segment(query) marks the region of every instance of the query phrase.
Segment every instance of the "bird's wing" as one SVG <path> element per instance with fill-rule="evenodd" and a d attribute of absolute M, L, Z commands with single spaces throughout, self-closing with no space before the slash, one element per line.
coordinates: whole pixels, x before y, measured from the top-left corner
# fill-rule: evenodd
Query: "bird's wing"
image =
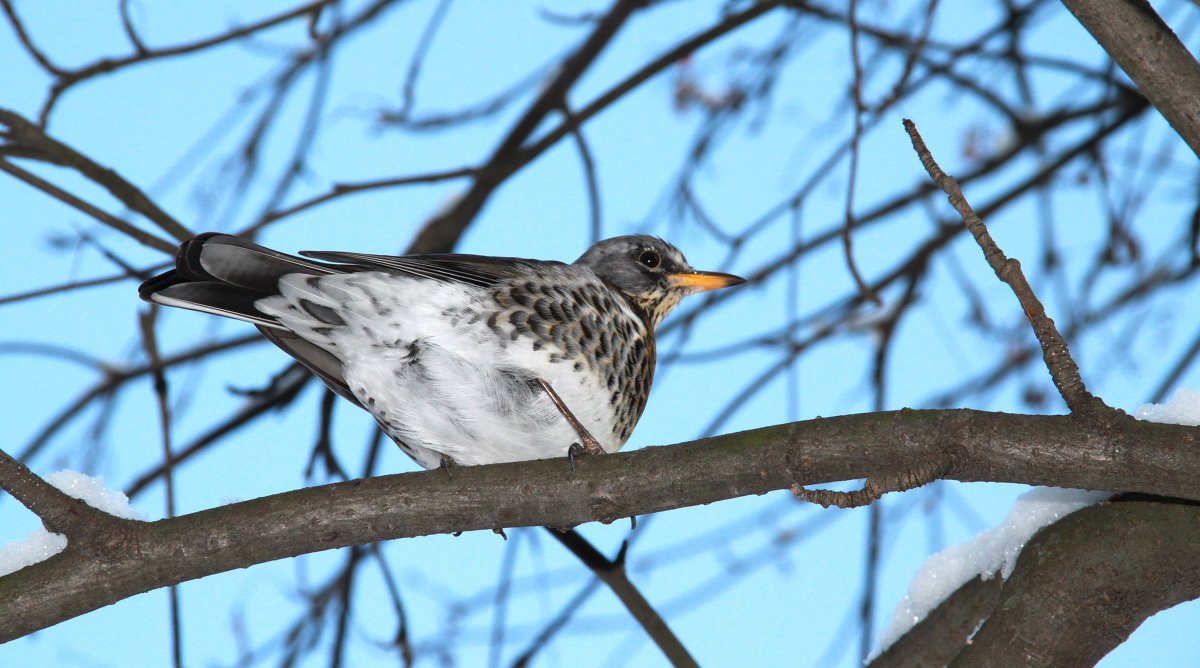
<path fill-rule="evenodd" d="M 394 256 L 340 252 L 316 251 L 302 251 L 301 255 L 314 259 L 355 265 L 362 268 L 485 287 L 489 287 L 521 275 L 533 267 L 566 266 L 561 263 L 515 258 L 484 256 L 464 254 L 436 254 L 401 256 Z"/>

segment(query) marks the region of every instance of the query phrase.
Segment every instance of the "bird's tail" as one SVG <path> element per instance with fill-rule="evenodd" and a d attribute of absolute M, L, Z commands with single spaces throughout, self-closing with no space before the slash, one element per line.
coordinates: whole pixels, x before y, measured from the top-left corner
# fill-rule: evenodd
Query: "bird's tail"
<path fill-rule="evenodd" d="M 176 258 L 176 268 L 148 280 L 139 287 L 139 297 L 149 302 L 228 317 L 255 324 L 265 336 L 323 380 L 329 388 L 354 403 L 358 403 L 343 378 L 340 361 L 326 351 L 301 338 L 255 306 L 258 300 L 278 294 L 280 278 L 290 274 L 306 274 L 320 276 L 345 272 L 343 268 L 281 253 L 228 234 L 206 233 L 197 236 L 181 245 Z"/>
<path fill-rule="evenodd" d="M 233 318 L 274 329 L 282 328 L 275 320 L 259 311 L 254 305 L 257 300 L 279 293 L 278 282 L 284 275 L 300 273 L 320 276 L 341 272 L 337 267 L 278 252 L 231 235 L 207 232 L 181 244 L 176 259 L 176 268 L 148 280 L 139 287 L 139 296 L 145 301 Z"/>

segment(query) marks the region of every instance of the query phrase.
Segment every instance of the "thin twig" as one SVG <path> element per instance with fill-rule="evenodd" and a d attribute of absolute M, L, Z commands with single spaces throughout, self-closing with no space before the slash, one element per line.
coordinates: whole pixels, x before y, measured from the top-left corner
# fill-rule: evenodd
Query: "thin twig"
<path fill-rule="evenodd" d="M 12 294 L 0 297 L 0 306 L 51 295 L 57 295 L 79 289 L 101 286 L 135 277 L 143 279 L 156 272 L 166 268 L 167 264 L 161 264 L 143 271 L 139 271 L 139 275 L 133 276 L 123 273 L 63 283 Z"/>
<path fill-rule="evenodd" d="M 862 117 L 865 109 L 862 93 L 862 79 L 863 75 L 858 41 L 857 0 L 850 0 L 848 17 L 851 60 L 853 67 L 852 91 L 853 113 L 853 133 L 850 144 L 849 170 L 842 237 L 845 261 L 859 291 L 866 299 L 878 306 L 882 306 L 882 300 L 869 286 L 863 278 L 854 259 L 853 250 L 852 231 L 855 226 L 853 207 L 858 171 L 859 149 L 864 130 Z"/>
<path fill-rule="evenodd" d="M 500 183 L 519 168 L 531 160 L 521 149 L 550 112 L 562 107 L 572 86 L 580 79 L 629 18 L 644 6 L 644 0 L 618 0 L 579 47 L 564 60 L 556 73 L 510 130 L 475 177 L 470 189 L 455 201 L 453 206 L 429 220 L 415 238 L 414 245 L 435 250 L 446 250 L 444 237 L 451 235 L 457 237 L 481 209 Z"/>
<path fill-rule="evenodd" d="M 69 422 L 80 414 L 85 407 L 98 398 L 111 394 L 124 384 L 153 370 L 150 364 L 133 368 L 110 371 L 104 378 L 82 393 L 48 422 L 19 454 L 20 459 L 27 461 L 36 456 L 45 445 Z M 216 353 L 238 348 L 245 345 L 265 341 L 256 331 L 249 335 L 202 345 L 166 358 L 161 362 L 164 368 L 178 364 L 192 362 Z"/>
<path fill-rule="evenodd" d="M 346 195 L 361 193 L 369 191 L 413 184 L 434 183 L 442 181 L 470 177 L 476 175 L 479 170 L 473 166 L 411 176 L 389 178 L 353 183 L 337 183 L 328 192 L 307 199 L 285 208 L 272 211 L 263 216 L 260 226 L 297 213 Z"/>
<path fill-rule="evenodd" d="M 34 60 L 48 73 L 58 76 L 62 74 L 63 70 L 50 61 L 49 57 L 34 44 L 23 23 L 17 16 L 10 0 L 0 0 L 0 7 L 8 18 L 19 40 Z"/>
<path fill-rule="evenodd" d="M 166 510 L 166 517 L 175 518 L 174 459 L 171 441 L 171 413 L 169 403 L 169 390 L 159 351 L 155 332 L 158 309 L 157 305 L 151 303 L 150 308 L 139 314 L 139 324 L 143 343 L 152 372 L 154 392 L 156 396 L 160 423 L 163 458 Z M 178 585 L 171 585 L 168 590 L 172 643 L 172 656 L 174 668 L 182 668 L 182 626 Z"/>
<path fill-rule="evenodd" d="M 585 539 L 574 530 L 563 531 L 547 528 L 548 532 L 590 569 L 602 581 L 607 585 L 635 618 L 674 666 L 694 666 L 698 665 L 666 623 L 628 578 L 625 569 L 625 561 L 628 543 L 624 543 L 616 558 L 611 561 L 600 553 Z"/>
<path fill-rule="evenodd" d="M 8 161 L 0 158 L 0 171 L 5 172 L 64 203 L 121 232 L 149 247 L 168 253 L 174 253 L 178 246 L 141 230 L 131 224 L 104 211 L 32 173 L 27 171 Z"/>
<path fill-rule="evenodd" d="M 956 182 L 939 167 L 911 120 L 904 119 L 903 124 L 924 167 L 936 184 L 946 193 L 951 204 L 961 216 L 965 225 L 980 246 L 988 263 L 1001 281 L 1010 286 L 1020 303 L 1041 347 L 1047 368 L 1056 387 L 1072 413 L 1087 415 L 1102 410 L 1111 410 L 1104 402 L 1087 390 L 1066 342 L 1036 296 L 1021 270 L 1019 260 L 1007 258 L 991 237 L 985 225 L 966 200 Z"/>
<path fill-rule="evenodd" d="M 600 240 L 603 228 L 602 221 L 600 191 L 596 166 L 591 150 L 581 127 L 576 122 L 571 129 L 571 134 L 577 148 L 583 169 L 588 199 L 590 216 L 590 243 L 594 244 Z M 562 110 L 565 118 L 570 121 L 572 114 L 568 105 L 564 104 Z"/>
<path fill-rule="evenodd" d="M 147 48 L 132 30 L 124 11 L 125 3 L 121 2 L 123 27 L 135 48 L 134 53 L 124 56 L 103 58 L 76 69 L 66 70 L 59 68 L 52 69 L 39 58 L 39 63 L 58 77 L 53 85 L 39 113 L 39 126 L 45 127 L 53 108 L 64 93 L 73 86 L 96 76 L 110 74 L 131 65 L 192 53 L 244 38 L 293 19 L 319 15 L 320 11 L 335 0 L 317 0 L 274 16 L 212 36 L 191 42 L 163 48 Z M 37 58 L 37 52 L 30 50 Z"/>

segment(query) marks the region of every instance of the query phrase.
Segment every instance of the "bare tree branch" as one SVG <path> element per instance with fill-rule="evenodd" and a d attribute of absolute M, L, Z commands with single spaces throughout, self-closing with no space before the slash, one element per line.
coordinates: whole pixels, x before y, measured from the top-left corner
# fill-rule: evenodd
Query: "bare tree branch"
<path fill-rule="evenodd" d="M 956 181 L 941 170 L 911 120 L 905 119 L 904 126 L 923 165 L 933 180 L 948 196 L 950 203 L 962 216 L 964 224 L 978 242 L 988 263 L 1001 281 L 1009 285 L 1020 302 L 1042 349 L 1047 368 L 1062 397 L 1073 413 L 1094 415 L 1101 411 L 1115 412 L 1100 399 L 1088 391 L 1079 373 L 1078 366 L 1071 355 L 1067 344 L 1030 286 L 1021 269 L 1019 260 L 1007 258 L 991 237 L 985 225 L 966 200 Z"/>
<path fill-rule="evenodd" d="M 624 543 L 615 559 L 608 559 L 593 547 L 590 543 L 574 530 L 562 531 L 548 529 L 549 533 L 573 554 L 603 582 L 607 585 L 637 620 L 673 666 L 697 666 L 696 661 L 658 613 L 629 579 L 625 567 L 628 542 Z"/>
<path fill-rule="evenodd" d="M 23 155 L 73 169 L 104 188 L 127 207 L 141 214 L 180 243 L 195 235 L 163 210 L 140 190 L 113 170 L 102 166 L 69 146 L 52 138 L 36 125 L 11 110 L 0 108 L 0 123 L 8 129 L 0 134 L 5 140 L 4 148 L 14 148 L 24 151 Z M 140 240 L 138 235 L 122 230 Z"/>
<path fill-rule="evenodd" d="M 987 480 L 1097 489 L 1119 489 L 1200 500 L 1200 429 L 1131 420 L 1111 429 L 1070 416 L 1031 416 L 971 411 L 898 411 L 791 423 L 672 446 L 585 459 L 572 472 L 561 459 L 459 468 L 452 479 L 440 471 L 385 476 L 308 488 L 150 523 L 109 519 L 123 530 L 118 539 L 105 538 L 99 547 L 86 541 L 70 542 L 65 552 L 0 579 L 0 643 L 144 591 L 266 561 L 355 544 L 438 533 L 520 526 L 571 526 L 590 521 L 602 522 L 807 484 L 899 473 L 918 461 L 953 460 L 949 478 L 966 481 Z M 27 469 L 7 456 L 0 458 L 0 486 L 26 496 L 40 489 Z"/>
<path fill-rule="evenodd" d="M 1200 157 L 1200 64 L 1146 0 L 1063 0 L 1063 3 L 1137 85 L 1142 92 L 1191 148 L 1196 155 Z"/>
<path fill-rule="evenodd" d="M 970 638 L 997 606 L 1004 580 L 996 575 L 986 580 L 977 576 L 963 585 L 909 631 L 868 664 L 868 668 L 921 668 L 947 665 L 959 654 Z"/>
<path fill-rule="evenodd" d="M 1005 583 L 994 613 L 950 665 L 957 667 L 1006 665 L 1051 666 L 1094 664 L 1120 644 L 1152 614 L 1200 596 L 1200 570 L 1194 566 L 1200 558 L 1200 507 L 1192 503 L 1173 503 L 1161 500 L 1111 503 L 1085 508 L 1043 529 L 1023 548 L 1015 570 Z"/>

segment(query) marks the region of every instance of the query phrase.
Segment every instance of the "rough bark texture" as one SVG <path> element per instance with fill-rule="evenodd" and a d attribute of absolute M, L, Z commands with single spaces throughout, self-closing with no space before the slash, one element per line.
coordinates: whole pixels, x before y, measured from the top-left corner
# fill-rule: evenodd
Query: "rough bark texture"
<path fill-rule="evenodd" d="M 1141 501 L 1113 503 L 1086 508 L 1042 530 L 1024 547 L 1016 569 L 1005 585 L 996 610 L 952 665 L 958 667 L 1007 665 L 1016 666 L 1091 666 L 1127 639 L 1149 615 L 1200 596 L 1200 508 L 1193 504 Z"/>
<path fill-rule="evenodd" d="M 0 643 L 145 591 L 275 559 L 373 541 L 458 531 L 537 525 L 561 527 L 651 513 L 807 484 L 895 474 L 920 466 L 948 460 L 948 478 L 969 481 L 983 480 L 1143 492 L 1200 500 L 1200 428 L 1140 422 L 1116 413 L 1109 424 L 1063 416 L 1027 416 L 964 410 L 932 411 L 903 410 L 814 420 L 759 429 L 668 447 L 649 447 L 635 452 L 586 458 L 572 471 L 563 460 L 458 468 L 452 478 L 440 471 L 386 476 L 303 489 L 151 523 L 122 521 L 94 547 L 72 544 L 58 556 L 0 579 Z"/>
<path fill-rule="evenodd" d="M 963 585 L 927 616 L 870 663 L 868 668 L 922 668 L 947 665 L 956 657 L 979 626 L 994 610 L 999 599 L 1004 581 L 998 577 L 987 579 L 976 577 Z"/>
<path fill-rule="evenodd" d="M 1063 0 L 1064 4 L 1129 76 L 1147 98 L 1187 143 L 1196 154 L 1200 157 L 1200 64 L 1145 0 Z"/>

